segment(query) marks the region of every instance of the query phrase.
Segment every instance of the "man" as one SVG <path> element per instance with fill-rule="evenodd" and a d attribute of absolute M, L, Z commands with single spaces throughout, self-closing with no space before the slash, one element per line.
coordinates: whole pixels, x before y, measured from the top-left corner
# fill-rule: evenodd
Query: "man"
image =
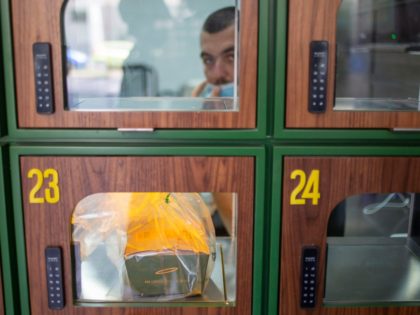
<path fill-rule="evenodd" d="M 227 96 L 233 96 L 233 89 L 235 58 L 235 7 L 227 7 L 218 10 L 211 14 L 206 20 L 203 25 L 200 37 L 201 54 L 200 54 L 204 67 L 204 72 L 206 80 L 197 86 L 192 92 L 192 96 L 210 97 Z"/>

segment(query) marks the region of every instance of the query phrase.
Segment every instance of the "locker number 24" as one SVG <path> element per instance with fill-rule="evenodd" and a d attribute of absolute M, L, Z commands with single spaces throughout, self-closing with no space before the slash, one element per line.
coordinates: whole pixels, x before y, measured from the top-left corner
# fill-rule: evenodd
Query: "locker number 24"
<path fill-rule="evenodd" d="M 60 198 L 60 192 L 58 184 L 59 184 L 58 173 L 56 169 L 49 168 L 43 171 L 37 168 L 33 168 L 28 171 L 27 177 L 30 179 L 36 177 L 36 181 L 35 185 L 31 190 L 29 194 L 29 201 L 31 204 L 36 203 L 47 203 L 54 204 L 58 202 Z M 42 191 L 41 190 L 44 185 L 44 182 L 49 186 Z"/>
<path fill-rule="evenodd" d="M 319 184 L 319 177 L 320 173 L 319 170 L 312 170 L 308 178 L 304 170 L 296 169 L 291 173 L 290 178 L 294 180 L 298 178 L 298 183 L 292 192 L 290 196 L 290 205 L 305 205 L 307 200 L 312 200 L 312 205 L 318 205 L 318 200 L 320 199 Z"/>

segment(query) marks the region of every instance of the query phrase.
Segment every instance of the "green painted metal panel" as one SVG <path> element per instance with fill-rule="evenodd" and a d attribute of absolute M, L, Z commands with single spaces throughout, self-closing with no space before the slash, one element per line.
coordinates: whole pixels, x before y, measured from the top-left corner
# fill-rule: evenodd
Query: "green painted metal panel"
<path fill-rule="evenodd" d="M 420 156 L 420 147 L 416 146 L 347 146 L 305 145 L 291 146 L 275 146 L 273 149 L 273 165 L 271 177 L 271 188 L 272 204 L 270 220 L 271 225 L 270 229 L 271 241 L 270 245 L 269 270 L 270 278 L 267 284 L 270 289 L 268 299 L 268 314 L 273 315 L 278 315 L 279 280 L 281 277 L 280 271 L 281 231 L 281 209 L 282 199 L 283 163 L 284 156 L 318 156 L 322 157 L 341 156 L 380 156 L 384 157 L 389 156 Z"/>
<path fill-rule="evenodd" d="M 19 305 L 16 300 L 17 294 L 17 283 L 15 275 L 18 274 L 15 267 L 16 265 L 14 250 L 11 245 L 13 241 L 13 230 L 12 211 L 9 198 L 10 196 L 10 187 L 7 180 L 8 176 L 7 168 L 6 166 L 8 158 L 6 154 L 6 148 L 0 146 L 0 253 L 2 269 L 3 291 L 3 295 L 5 314 L 8 315 L 19 314 Z"/>
<path fill-rule="evenodd" d="M 261 310 L 265 307 L 263 291 L 265 285 L 263 275 L 265 271 L 264 265 L 267 263 L 264 254 L 266 250 L 265 245 L 266 240 L 264 223 L 266 223 L 265 191 L 266 155 L 264 146 L 255 147 L 237 146 L 222 147 L 198 146 L 169 146 L 161 147 L 139 146 L 101 146 L 94 147 L 86 145 L 72 146 L 44 146 L 28 145 L 24 146 L 12 145 L 10 149 L 10 157 L 12 180 L 15 227 L 15 231 L 19 285 L 22 313 L 29 314 L 30 310 L 26 263 L 22 199 L 20 190 L 21 184 L 19 161 L 19 157 L 27 155 L 52 156 L 87 156 L 91 155 L 98 156 L 211 156 L 250 156 L 255 157 L 255 185 L 254 224 L 254 233 L 253 282 L 253 300 L 252 304 L 253 314 L 263 314 Z"/>
<path fill-rule="evenodd" d="M 10 7 L 9 0 L 0 0 L 1 28 L 3 48 L 3 56 L 5 79 L 5 93 L 8 112 L 7 118 L 8 124 L 8 129 L 11 139 L 37 139 L 41 138 L 80 139 L 92 138 L 99 139 L 117 139 L 121 141 L 134 139 L 140 141 L 147 139 L 233 139 L 261 139 L 265 137 L 266 133 L 267 108 L 266 85 L 269 62 L 267 57 L 268 53 L 268 46 L 270 42 L 268 35 L 269 21 L 268 17 L 270 12 L 269 6 L 270 0 L 259 0 L 259 32 L 258 61 L 257 110 L 256 129 L 247 129 L 197 130 L 187 129 L 179 130 L 157 130 L 153 132 L 120 132 L 116 130 L 98 130 L 76 129 L 72 130 L 56 129 L 47 130 L 45 129 L 19 129 L 17 126 L 16 103 L 14 91 L 13 58 L 13 47 L 11 33 Z"/>
<path fill-rule="evenodd" d="M 3 62 L 3 58 L 2 57 L 3 55 L 2 50 L 3 52 L 2 45 L 2 34 L 0 31 L 0 136 L 5 135 L 7 131 L 6 128 L 6 122 L 7 118 L 5 108 L 6 110 L 5 95 L 5 82 Z M 0 26 L 2 18 L 0 14 L 0 16 Z"/>

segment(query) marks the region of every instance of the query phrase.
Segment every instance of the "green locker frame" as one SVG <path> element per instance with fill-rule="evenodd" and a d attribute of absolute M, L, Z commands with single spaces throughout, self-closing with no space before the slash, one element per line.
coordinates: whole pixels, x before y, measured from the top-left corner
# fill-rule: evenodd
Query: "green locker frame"
<path fill-rule="evenodd" d="M 0 223 L 1 221 L 0 235 L 0 313 L 8 315 L 18 314 L 20 313 L 20 309 L 16 299 L 17 287 L 17 280 L 15 276 L 17 272 L 14 266 L 16 266 L 15 256 L 12 244 L 13 244 L 13 224 L 11 208 L 11 192 L 9 183 L 6 179 L 9 175 L 7 170 L 8 160 L 7 154 L 8 152 L 6 147 L 0 145 Z"/>
<path fill-rule="evenodd" d="M 0 310 L 3 314 L 4 313 L 4 309 L 3 294 L 3 290 L 2 286 L 3 286 L 1 275 L 1 268 L 0 270 L 0 285 L 1 283 L 0 290 Z"/>
<path fill-rule="evenodd" d="M 0 137 L 1 137 L 7 134 L 7 117 L 6 113 L 5 84 L 5 80 L 4 67 L 3 62 L 4 62 L 3 58 L 1 58 L 0 63 Z M 1 32 L 0 37 L 0 56 L 3 56 L 2 50 L 3 46 L 2 39 L 3 39 L 3 35 Z M 1 24 L 2 18 L 0 15 L 0 26 Z"/>
<path fill-rule="evenodd" d="M 253 257 L 245 257 L 239 265 L 248 265 L 253 270 L 248 270 L 237 284 L 236 306 L 221 307 L 220 303 L 206 309 L 199 309 L 209 305 L 204 302 L 196 304 L 178 302 L 178 303 L 153 302 L 146 304 L 137 302 L 133 304 L 97 302 L 89 304 L 87 308 L 83 308 L 83 301 L 75 310 L 73 302 L 69 268 L 69 249 L 62 245 L 65 275 L 64 286 L 66 300 L 63 314 L 77 310 L 84 314 L 97 311 L 96 306 L 102 312 L 129 314 L 146 314 L 152 310 L 144 307 L 151 307 L 156 314 L 169 314 L 173 311 L 182 312 L 182 306 L 190 306 L 185 310 L 189 314 L 196 312 L 200 314 L 260 314 L 263 306 L 263 288 L 262 277 L 264 260 L 263 255 L 264 242 L 263 229 L 265 211 L 263 206 L 264 198 L 264 185 L 265 157 L 264 148 L 248 147 L 135 147 L 119 146 L 109 147 L 20 146 L 16 145 L 10 148 L 13 187 L 21 187 L 27 194 L 32 186 L 24 173 L 20 179 L 21 168 L 26 172 L 29 167 L 38 167 L 42 169 L 48 167 L 56 168 L 59 173 L 66 173 L 59 180 L 61 198 L 65 204 L 73 197 L 66 196 L 66 176 L 75 180 L 79 171 L 71 168 L 71 164 L 80 166 L 87 177 L 93 176 L 91 181 L 85 181 L 93 193 L 99 191 L 108 191 L 109 187 L 114 186 L 112 178 L 119 183 L 122 192 L 130 188 L 121 176 L 125 177 L 127 165 L 138 165 L 129 176 L 128 181 L 138 177 L 141 168 L 147 175 L 148 179 L 159 175 L 172 179 L 165 184 L 168 191 L 183 180 L 182 172 L 192 175 L 190 167 L 199 165 L 203 170 L 204 174 L 192 176 L 190 188 L 181 187 L 181 192 L 198 187 L 209 189 L 215 183 L 214 178 L 208 171 L 218 164 L 216 173 L 239 161 L 245 162 L 234 166 L 237 170 L 253 161 L 255 182 L 243 184 L 237 187 L 251 187 L 254 192 L 254 207 L 246 206 L 242 210 L 255 208 L 253 215 L 248 212 L 248 219 L 242 216 L 244 221 L 238 225 L 238 242 L 238 254 L 251 245 L 247 242 L 253 242 Z M 52 241 L 62 244 L 67 244 L 69 236 L 65 233 L 53 237 L 46 227 L 53 223 L 50 229 L 66 230 L 66 225 L 57 213 L 53 211 L 54 205 L 39 206 L 28 203 L 28 196 L 21 195 L 21 189 L 14 189 L 13 194 L 15 206 L 16 233 L 20 291 L 23 314 L 38 313 L 34 308 L 45 313 L 49 312 L 45 295 L 34 292 L 35 286 L 41 285 L 41 292 L 46 291 L 44 280 L 45 276 L 44 265 L 33 268 L 31 264 L 44 261 L 39 248 Z M 44 210 L 50 213 L 47 217 L 41 215 L 43 223 L 33 228 L 28 220 L 35 214 L 29 210 L 31 207 Z M 107 167 L 116 168 L 105 182 L 100 183 L 101 174 Z M 143 180 L 143 187 L 148 191 L 157 191 L 161 185 L 148 184 Z M 42 244 L 32 243 L 28 245 L 34 235 L 43 235 L 40 239 Z M 155 162 L 161 166 L 155 170 L 145 171 L 143 164 L 151 167 Z M 171 168 L 175 160 L 181 161 L 184 168 L 177 167 Z M 230 180 L 222 176 L 217 182 L 235 182 L 234 177 Z M 240 202 L 248 198 L 242 193 L 242 197 L 238 197 Z M 243 233 L 253 229 L 253 241 L 251 240 L 252 234 Z M 69 195 L 78 194 L 79 187 Z M 32 293 L 36 295 L 36 301 L 31 300 Z M 35 270 L 43 275 L 34 274 Z M 167 166 L 160 164 L 159 159 Z M 254 220 L 253 226 L 248 225 Z"/>
<path fill-rule="evenodd" d="M 323 304 L 326 269 L 326 249 L 327 225 L 330 214 L 342 200 L 350 196 L 365 193 L 416 192 L 419 188 L 415 176 L 420 164 L 420 150 L 415 147 L 368 147 L 289 146 L 274 148 L 273 163 L 272 193 L 271 242 L 270 273 L 271 277 L 269 303 L 269 314 L 305 314 L 309 312 L 316 314 L 376 314 L 418 314 L 420 307 L 417 301 L 381 302 L 368 303 L 370 301 L 337 303 L 329 302 L 327 306 Z M 300 308 L 302 270 L 302 248 L 307 245 L 314 245 L 319 249 L 318 256 L 317 282 L 315 289 L 316 302 L 314 308 Z M 300 200 L 302 192 L 296 193 L 301 176 L 292 176 L 296 171 L 306 173 L 306 181 L 309 182 L 312 170 L 318 170 L 318 187 L 311 192 L 319 192 L 317 203 L 312 200 L 299 201 L 300 205 L 291 205 L 293 196 Z M 402 172 L 396 180 L 394 172 Z M 345 184 L 338 184 L 342 179 L 346 179 Z M 369 187 L 374 187 L 370 192 Z"/>
<path fill-rule="evenodd" d="M 9 245 L 9 236 L 8 232 L 9 226 L 7 215 L 5 184 L 5 175 L 3 171 L 3 157 L 4 149 L 3 145 L 5 142 L 3 137 L 6 133 L 6 114 L 5 107 L 6 109 L 5 96 L 5 84 L 3 60 L 0 60 L 0 220 L 1 224 L 0 245 L 0 313 L 5 314 L 6 310 L 11 314 L 13 314 L 13 308 L 9 308 L 14 304 L 10 294 L 10 289 L 11 281 L 10 277 L 9 252 L 8 253 Z M 0 34 L 0 51 L 2 51 L 2 43 L 1 41 L 3 36 Z M 7 300 L 9 309 L 4 306 Z M 7 285 L 4 284 L 4 281 L 8 281 Z M 5 276 L 3 276 L 3 272 L 6 272 Z M 1 16 L 0 21 L 1 23 Z"/>
<path fill-rule="evenodd" d="M 344 139 L 365 141 L 366 140 L 388 140 L 396 142 L 402 140 L 418 140 L 420 136 L 418 128 L 404 128 L 393 131 L 387 127 L 366 129 L 369 126 L 363 126 L 352 129 L 349 127 L 344 128 L 334 127 L 337 129 L 325 128 L 315 128 L 315 126 L 287 127 L 286 122 L 286 114 L 293 115 L 293 108 L 296 106 L 307 108 L 307 103 L 306 99 L 295 104 L 288 104 L 286 100 L 286 85 L 295 85 L 300 84 L 303 79 L 293 80 L 287 80 L 286 76 L 289 58 L 297 57 L 305 59 L 306 64 L 310 57 L 296 51 L 296 47 L 292 52 L 288 41 L 292 37 L 288 16 L 292 1 L 284 0 L 276 1 L 276 9 L 275 58 L 273 72 L 270 74 L 273 78 L 270 87 L 273 92 L 268 96 L 273 98 L 274 102 L 274 123 L 273 130 L 275 138 L 282 139 L 302 140 L 307 139 L 314 140 L 318 139 L 323 140 L 335 140 Z M 302 97 L 302 89 L 291 89 L 292 92 L 287 93 L 290 103 L 291 94 Z M 328 1 L 318 0 L 316 6 L 325 6 L 327 12 L 330 4 Z M 319 40 L 322 39 L 318 33 L 323 31 L 318 27 L 315 39 Z M 302 64 L 297 61 L 295 69 L 301 69 Z M 297 113 L 296 116 L 297 120 L 301 118 Z M 315 119 L 317 114 L 311 114 Z M 306 20 L 298 17 L 299 21 Z M 306 6 L 301 5 L 301 9 Z M 330 7 L 330 13 L 333 14 Z M 331 51 L 333 46 L 330 46 Z"/>
<path fill-rule="evenodd" d="M 3 289 L 2 272 L 1 263 L 0 265 L 0 313 L 3 314 L 5 313 L 4 308 Z M 0 204 L 1 210 L 1 212 L 4 216 L 5 210 L 4 200 L 5 196 L 3 184 L 3 181 L 1 180 L 0 190 L 1 198 L 1 206 Z M 0 175 L 2 175 L 1 169 L 2 171 L 2 164 L 0 159 Z M 0 246 L 0 250 L 2 247 L 3 246 Z M 0 157 L 1 155 L 1 150 L 0 152 Z M 5 223 L 1 224 L 4 225 L 5 225 Z M 2 220 L 2 222 L 6 222 L 4 221 Z M 3 255 L 0 256 L 0 257 L 1 258 Z M 3 225 L 2 228 L 3 230 Z"/>
<path fill-rule="evenodd" d="M 268 36 L 270 4 L 268 0 L 260 0 L 256 9 L 249 13 L 252 17 L 258 11 L 258 29 L 249 30 L 258 38 L 258 47 L 252 47 L 259 51 L 255 54 L 256 64 L 255 90 L 256 94 L 254 101 L 247 98 L 247 102 L 254 102 L 255 110 L 255 127 L 243 127 L 235 128 L 223 127 L 219 129 L 211 127 L 212 121 L 217 121 L 216 117 L 210 118 L 210 125 L 203 126 L 210 129 L 204 130 L 198 126 L 188 127 L 188 124 L 195 123 L 201 119 L 203 115 L 196 114 L 188 119 L 182 119 L 187 125 L 178 130 L 173 127 L 166 127 L 167 129 L 146 130 L 142 130 L 133 128 L 132 132 L 125 130 L 117 131 L 115 126 L 108 129 L 100 129 L 96 128 L 88 130 L 89 126 L 71 126 L 66 130 L 62 127 L 56 126 L 49 130 L 35 126 L 33 129 L 19 128 L 17 123 L 18 119 L 17 108 L 22 105 L 17 104 L 17 99 L 14 93 L 16 78 L 13 73 L 13 63 L 18 61 L 14 60 L 14 54 L 12 42 L 12 32 L 11 7 L 10 0 L 1 0 L 3 47 L 3 57 L 5 65 L 6 83 L 6 94 L 8 113 L 9 134 L 12 138 L 39 139 L 55 138 L 68 139 L 85 139 L 91 137 L 110 139 L 175 139 L 179 138 L 202 139 L 212 139 L 216 138 L 223 139 L 252 139 L 264 138 L 266 131 L 267 105 L 266 88 L 265 90 L 267 71 L 269 63 L 268 52 L 269 40 Z M 236 124 L 237 119 L 228 119 L 230 123 Z M 93 117 L 97 126 L 99 117 Z M 163 117 L 163 120 L 168 120 L 168 117 Z M 174 121 L 178 123 L 179 119 Z M 56 93 L 60 95 L 60 91 Z"/>

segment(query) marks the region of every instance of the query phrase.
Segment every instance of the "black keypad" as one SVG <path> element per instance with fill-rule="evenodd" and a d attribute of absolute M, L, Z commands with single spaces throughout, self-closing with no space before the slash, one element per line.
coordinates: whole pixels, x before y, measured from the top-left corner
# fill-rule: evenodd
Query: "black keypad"
<path fill-rule="evenodd" d="M 48 247 L 45 249 L 46 269 L 47 280 L 48 302 L 48 307 L 55 310 L 64 308 L 64 293 L 63 289 L 62 268 L 62 260 L 61 249 L 58 247 Z"/>
<path fill-rule="evenodd" d="M 311 308 L 315 307 L 316 301 L 316 290 L 317 280 L 316 282 L 318 255 L 318 248 L 314 246 L 308 246 L 303 248 L 302 253 L 302 264 L 301 303 L 301 308 Z"/>
<path fill-rule="evenodd" d="M 33 57 L 34 61 L 35 81 L 36 103 L 36 109 L 38 113 L 43 114 L 50 114 L 54 112 L 52 81 L 51 48 L 49 43 L 35 43 L 33 46 Z"/>
<path fill-rule="evenodd" d="M 326 108 L 327 88 L 328 59 L 328 41 L 312 41 L 310 47 L 310 63 L 309 86 L 309 101 L 308 108 L 309 112 L 318 113 L 325 112 Z"/>

